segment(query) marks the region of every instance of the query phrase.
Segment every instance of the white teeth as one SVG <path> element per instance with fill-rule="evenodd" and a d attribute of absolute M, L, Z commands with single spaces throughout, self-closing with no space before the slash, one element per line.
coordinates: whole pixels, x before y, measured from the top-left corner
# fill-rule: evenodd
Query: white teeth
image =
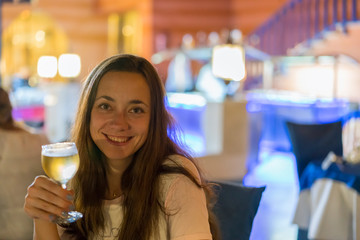
<path fill-rule="evenodd" d="M 122 137 L 118 137 L 108 136 L 109 139 L 116 142 L 123 143 L 127 141 L 128 140 L 127 136 L 126 138 Z"/>

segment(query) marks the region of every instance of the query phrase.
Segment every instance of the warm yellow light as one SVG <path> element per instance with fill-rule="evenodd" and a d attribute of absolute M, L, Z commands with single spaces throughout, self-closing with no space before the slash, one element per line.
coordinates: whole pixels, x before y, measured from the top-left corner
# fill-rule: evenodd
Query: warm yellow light
<path fill-rule="evenodd" d="M 227 44 L 223 45 L 218 45 L 213 48 L 212 61 L 212 71 L 215 76 L 226 80 L 239 81 L 245 78 L 246 73 L 245 70 L 245 58 L 244 49 L 238 45 Z"/>
<path fill-rule="evenodd" d="M 61 56 L 60 54 L 58 66 L 60 76 L 65 77 L 71 78 L 72 77 L 76 77 L 80 74 L 81 68 L 81 61 L 79 55 L 75 54 L 62 54 Z"/>
<path fill-rule="evenodd" d="M 42 30 L 40 30 L 36 32 L 35 37 L 35 38 L 37 42 L 40 42 L 45 40 L 45 32 Z"/>
<path fill-rule="evenodd" d="M 41 56 L 38 60 L 37 67 L 37 71 L 39 76 L 41 77 L 48 78 L 52 78 L 56 76 L 57 70 L 57 58 L 54 56 Z"/>
<path fill-rule="evenodd" d="M 134 28 L 132 27 L 134 26 L 129 25 L 125 25 L 122 30 L 122 32 L 124 36 L 128 37 L 134 34 L 135 32 Z"/>

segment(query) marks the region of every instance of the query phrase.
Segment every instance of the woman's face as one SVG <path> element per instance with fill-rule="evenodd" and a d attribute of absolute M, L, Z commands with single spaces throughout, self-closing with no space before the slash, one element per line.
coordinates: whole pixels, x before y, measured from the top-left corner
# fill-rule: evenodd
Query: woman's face
<path fill-rule="evenodd" d="M 95 101 L 91 111 L 90 130 L 91 137 L 97 146 L 110 161 L 117 160 L 131 160 L 134 154 L 144 143 L 147 137 L 150 118 L 150 91 L 145 79 L 141 74 L 137 73 L 113 71 L 105 74 L 100 81 L 96 95 Z"/>

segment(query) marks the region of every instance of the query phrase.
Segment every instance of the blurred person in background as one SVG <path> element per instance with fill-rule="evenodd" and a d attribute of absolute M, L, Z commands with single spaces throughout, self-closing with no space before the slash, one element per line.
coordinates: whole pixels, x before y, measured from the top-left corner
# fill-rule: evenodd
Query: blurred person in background
<path fill-rule="evenodd" d="M 21 240 L 32 239 L 33 225 L 33 221 L 23 211 L 24 200 L 29 182 L 33 180 L 35 176 L 43 173 L 41 166 L 41 145 L 49 142 L 43 134 L 33 134 L 29 132 L 19 124 L 15 122 L 12 116 L 12 106 L 8 94 L 4 89 L 0 87 L 0 227 L 0 239 L 3 240 Z"/>

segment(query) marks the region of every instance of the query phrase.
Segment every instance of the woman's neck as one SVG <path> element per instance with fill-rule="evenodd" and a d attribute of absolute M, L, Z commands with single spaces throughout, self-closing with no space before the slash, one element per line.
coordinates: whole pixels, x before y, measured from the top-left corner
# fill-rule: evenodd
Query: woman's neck
<path fill-rule="evenodd" d="M 129 165 L 131 161 L 131 159 L 125 159 L 123 160 L 108 160 L 108 167 L 107 176 L 108 186 L 108 190 L 106 194 L 106 199 L 110 200 L 118 197 L 122 195 L 121 182 L 122 176 L 124 172 Z"/>

